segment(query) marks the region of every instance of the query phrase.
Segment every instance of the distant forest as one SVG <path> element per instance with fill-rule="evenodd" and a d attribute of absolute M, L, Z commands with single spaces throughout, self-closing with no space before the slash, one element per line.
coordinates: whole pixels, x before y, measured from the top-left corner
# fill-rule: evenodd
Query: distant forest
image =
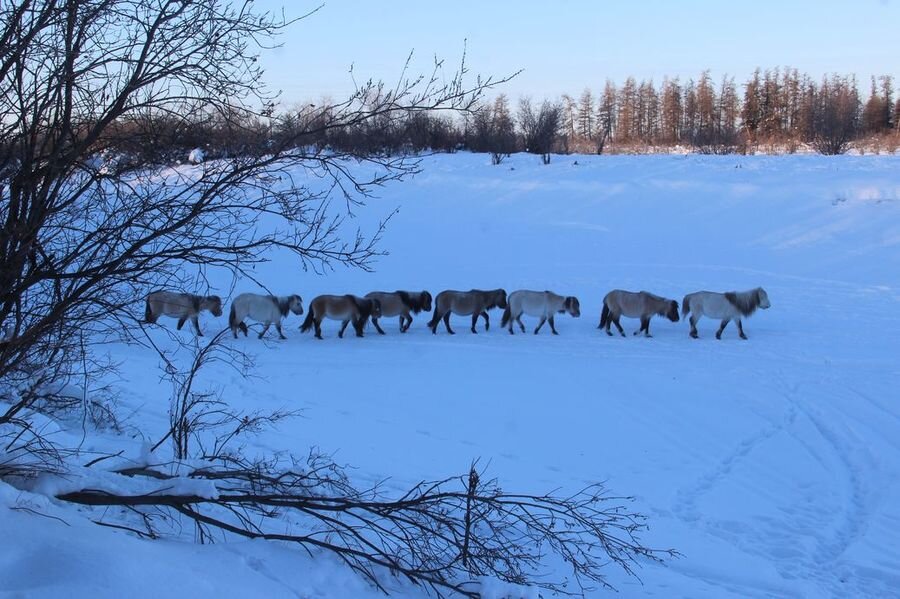
<path fill-rule="evenodd" d="M 741 85 L 728 75 L 715 82 L 706 70 L 696 81 L 665 77 L 660 84 L 628 77 L 620 86 L 608 79 L 599 94 L 587 88 L 576 98 L 569 95 L 537 103 L 526 97 L 514 103 L 503 94 L 481 104 L 464 118 L 400 110 L 347 125 L 339 116 L 350 105 L 384 102 L 385 97 L 355 97 L 345 104 L 307 104 L 291 110 L 271 108 L 262 115 L 231 115 L 151 116 L 117 124 L 115 137 L 106 141 L 120 150 L 167 159 L 186 156 L 186 150 L 199 146 L 211 157 L 247 152 L 265 152 L 267 147 L 290 140 L 325 150 L 394 155 L 427 151 L 450 152 L 465 150 L 490 153 L 496 164 L 513 152 L 533 152 L 549 162 L 553 154 L 582 153 L 635 153 L 689 151 L 701 153 L 793 153 L 801 150 L 838 155 L 854 148 L 864 152 L 895 152 L 900 144 L 900 98 L 895 102 L 892 76 L 873 77 L 864 95 L 854 75 L 833 75 L 817 80 L 793 68 L 757 70 Z"/>

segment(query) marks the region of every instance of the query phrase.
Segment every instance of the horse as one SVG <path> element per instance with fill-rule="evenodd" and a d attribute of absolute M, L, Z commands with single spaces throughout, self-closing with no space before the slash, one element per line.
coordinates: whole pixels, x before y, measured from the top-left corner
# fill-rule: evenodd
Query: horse
<path fill-rule="evenodd" d="M 377 299 L 381 305 L 381 316 L 386 317 L 399 316 L 400 326 L 400 333 L 407 332 L 414 319 L 410 316 L 411 312 L 417 314 L 423 311 L 428 312 L 432 311 L 432 295 L 427 291 L 418 292 L 398 291 L 393 292 L 373 292 L 366 294 L 365 299 Z M 372 322 L 379 334 L 385 334 L 378 323 L 378 317 L 372 317 Z"/>
<path fill-rule="evenodd" d="M 600 323 L 597 328 L 605 329 L 607 335 L 612 336 L 609 325 L 613 323 L 624 338 L 625 334 L 619 320 L 621 316 L 640 319 L 641 328 L 633 333 L 637 335 L 643 332 L 646 337 L 651 337 L 649 326 L 651 318 L 655 315 L 664 316 L 673 322 L 679 322 L 678 305 L 675 300 L 667 299 L 645 291 L 637 292 L 632 292 L 620 290 L 613 290 L 604 297 Z"/>
<path fill-rule="evenodd" d="M 145 323 L 155 323 L 160 316 L 167 316 L 179 319 L 176 329 L 181 330 L 185 322 L 190 319 L 194 326 L 198 336 L 203 336 L 198 320 L 198 314 L 204 310 L 208 310 L 213 316 L 218 317 L 222 315 L 222 302 L 220 297 L 215 295 L 205 296 L 162 290 L 149 293 L 145 304 Z"/>
<path fill-rule="evenodd" d="M 521 314 L 526 314 L 530 316 L 540 317 L 540 321 L 533 334 L 538 334 L 544 323 L 548 321 L 553 335 L 559 334 L 555 328 L 554 317 L 556 313 L 567 313 L 574 317 L 580 317 L 580 305 L 578 299 L 573 296 L 564 297 L 549 291 L 539 291 L 519 290 L 511 293 L 508 298 L 508 305 L 503 314 L 500 326 L 508 326 L 509 333 L 513 335 L 513 320 L 518 323 L 523 333 L 525 332 L 525 327 L 521 320 Z"/>
<path fill-rule="evenodd" d="M 244 293 L 237 296 L 232 303 L 229 318 L 229 325 L 235 338 L 237 338 L 237 331 L 241 330 L 246 337 L 248 333 L 248 329 L 243 320 L 248 317 L 253 320 L 265 324 L 263 329 L 257 337 L 261 340 L 273 323 L 281 339 L 286 339 L 282 331 L 282 320 L 291 312 L 297 315 L 303 314 L 302 298 L 298 295 L 280 296 Z"/>
<path fill-rule="evenodd" d="M 695 339 L 699 339 L 696 324 L 703 315 L 722 320 L 716 334 L 716 339 L 721 339 L 722 332 L 731 320 L 735 321 L 738 329 L 740 338 L 746 340 L 742 325 L 742 317 L 750 317 L 758 308 L 767 309 L 771 306 L 767 293 L 763 288 L 758 287 L 751 290 L 739 292 L 733 291 L 722 293 L 703 291 L 688 294 L 683 298 L 682 307 L 682 314 L 685 318 L 691 312 L 690 323 L 691 327 L 690 336 Z"/>
<path fill-rule="evenodd" d="M 307 316 L 300 328 L 301 332 L 307 332 L 314 325 L 316 338 L 322 340 L 321 323 L 324 318 L 342 321 L 342 325 L 337 337 L 342 338 L 348 323 L 352 322 L 358 338 L 363 336 L 363 329 L 368 319 L 382 317 L 381 305 L 378 299 L 367 299 L 348 294 L 343 296 L 333 295 L 320 295 L 311 302 Z"/>
<path fill-rule="evenodd" d="M 480 290 L 474 289 L 467 292 L 448 290 L 440 292 L 435 299 L 434 315 L 428 325 L 434 335 L 436 332 L 436 328 L 442 317 L 448 334 L 455 334 L 451 328 L 449 321 L 451 313 L 462 315 L 472 315 L 471 333 L 477 333 L 475 326 L 480 315 L 485 319 L 485 331 L 489 330 L 490 323 L 487 311 L 494 308 L 506 309 L 507 305 L 507 293 L 504 289 L 486 290 Z"/>

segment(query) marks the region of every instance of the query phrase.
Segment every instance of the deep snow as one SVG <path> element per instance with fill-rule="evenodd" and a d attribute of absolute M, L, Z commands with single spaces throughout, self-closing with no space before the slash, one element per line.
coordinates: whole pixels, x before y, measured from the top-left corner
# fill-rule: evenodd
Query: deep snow
<path fill-rule="evenodd" d="M 604 480 L 613 493 L 636 495 L 635 508 L 651 517 L 647 544 L 680 550 L 684 557 L 641 569 L 642 584 L 610 568 L 607 575 L 623 597 L 813 597 L 900 596 L 900 406 L 898 400 L 900 306 L 900 161 L 897 157 L 557 156 L 549 167 L 524 154 L 492 167 L 485 155 L 456 154 L 426 158 L 419 177 L 387 188 L 360 213 L 363 227 L 399 206 L 382 243 L 389 253 L 370 274 L 341 268 L 323 277 L 301 271 L 279 254 L 255 273 L 276 293 L 304 296 L 392 289 L 544 288 L 581 299 L 582 318 L 557 317 L 558 335 L 507 335 L 495 310 L 490 333 L 469 334 L 467 318 L 454 316 L 456 336 L 429 333 L 423 313 L 402 336 L 394 318 L 381 321 L 387 336 L 336 339 L 338 323 L 324 322 L 324 342 L 298 332 L 299 317 L 287 319 L 285 342 L 241 338 L 236 344 L 255 355 L 258 377 L 246 381 L 222 366 L 207 372 L 205 380 L 238 409 L 298 408 L 304 415 L 256 438 L 255 450 L 304 452 L 312 444 L 335 454 L 361 482 L 389 477 L 388 489 L 463 471 L 479 456 L 506 489 L 539 492 Z M 175 541 L 149 542 L 91 524 L 82 512 L 0 484 L 0 505 L 29 507 L 69 523 L 0 507 L 0 590 L 16 596 L 174 595 L 347 597 L 377 594 L 327 557 L 312 561 L 303 550 L 242 542 L 210 547 Z M 644 289 L 675 299 L 695 290 L 745 289 L 762 285 L 773 304 L 744 322 L 749 341 L 740 341 L 732 325 L 717 342 L 714 321 L 701 320 L 699 341 L 688 338 L 688 323 L 653 319 L 653 339 L 608 337 L 597 330 L 602 297 L 610 288 Z M 168 386 L 159 380 L 157 356 L 141 349 L 114 346 L 111 354 L 123 360 L 122 407 L 148 438 L 160 438 L 167 425 Z M 121 446 L 139 456 L 140 441 L 89 436 L 86 449 Z M 201 324 L 210 332 L 227 325 L 206 315 Z M 234 292 L 259 290 L 249 281 L 240 281 Z M 419 596 L 421 592 L 401 585 L 400 595 Z M 228 293 L 232 283 L 221 279 L 219 293 Z M 622 320 L 629 335 L 638 322 Z"/>

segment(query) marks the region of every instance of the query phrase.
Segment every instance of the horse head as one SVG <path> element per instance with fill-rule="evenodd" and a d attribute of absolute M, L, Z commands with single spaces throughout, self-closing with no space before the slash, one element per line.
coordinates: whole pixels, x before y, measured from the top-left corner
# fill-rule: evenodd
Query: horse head
<path fill-rule="evenodd" d="M 669 307 L 668 311 L 666 315 L 669 320 L 673 322 L 678 322 L 680 318 L 679 315 L 679 307 L 677 301 L 673 300 L 669 300 Z"/>
<path fill-rule="evenodd" d="M 288 303 L 288 309 L 296 315 L 300 315 L 304 313 L 301 296 L 297 295 L 290 295 Z"/>
<path fill-rule="evenodd" d="M 507 300 L 507 292 L 502 288 L 494 291 L 492 295 L 493 295 L 492 302 L 497 307 L 501 309 L 506 309 L 508 305 Z"/>
<path fill-rule="evenodd" d="M 206 296 L 202 301 L 200 308 L 209 310 L 213 316 L 218 317 L 223 314 L 222 305 L 222 301 L 220 297 L 216 295 Z"/>

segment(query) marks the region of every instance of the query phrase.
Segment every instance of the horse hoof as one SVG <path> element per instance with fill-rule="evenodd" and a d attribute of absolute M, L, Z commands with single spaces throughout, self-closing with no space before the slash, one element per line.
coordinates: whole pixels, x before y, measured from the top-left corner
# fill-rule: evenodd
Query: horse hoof
<path fill-rule="evenodd" d="M 552 331 L 552 334 L 555 335 L 559 335 L 559 333 L 555 331 Z"/>
<path fill-rule="evenodd" d="M 740 334 L 740 338 L 743 340 L 747 340 L 748 339 L 747 336 L 742 334 L 741 336 Z"/>

